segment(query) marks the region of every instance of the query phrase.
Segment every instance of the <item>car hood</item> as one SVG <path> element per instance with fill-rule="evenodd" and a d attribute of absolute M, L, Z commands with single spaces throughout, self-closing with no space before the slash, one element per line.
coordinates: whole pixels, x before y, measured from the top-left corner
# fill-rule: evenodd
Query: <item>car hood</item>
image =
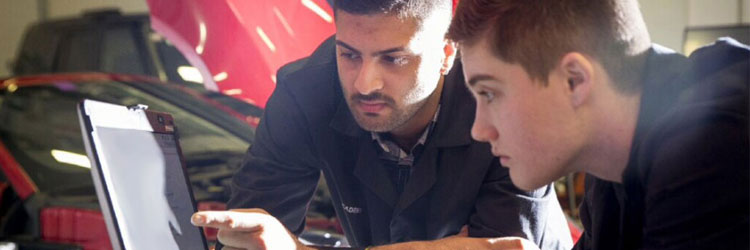
<path fill-rule="evenodd" d="M 334 33 L 333 13 L 329 4 L 324 0 L 262 0 L 254 1 L 232 0 L 186 0 L 176 4 L 170 1 L 147 0 L 150 11 L 152 27 L 176 46 L 178 49 L 201 74 L 207 89 L 220 91 L 257 105 L 263 108 L 275 86 L 276 71 L 285 64 L 308 55 L 326 38 Z"/>

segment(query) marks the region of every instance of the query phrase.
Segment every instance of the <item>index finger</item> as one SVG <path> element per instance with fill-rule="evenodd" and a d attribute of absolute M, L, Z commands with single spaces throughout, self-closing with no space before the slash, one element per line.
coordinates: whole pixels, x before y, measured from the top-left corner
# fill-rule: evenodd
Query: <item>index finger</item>
<path fill-rule="evenodd" d="M 224 230 L 249 231 L 257 231 L 261 229 L 264 224 L 268 222 L 267 215 L 251 212 L 219 211 L 200 211 L 193 214 L 191 218 L 191 223 L 196 226 L 209 227 Z"/>

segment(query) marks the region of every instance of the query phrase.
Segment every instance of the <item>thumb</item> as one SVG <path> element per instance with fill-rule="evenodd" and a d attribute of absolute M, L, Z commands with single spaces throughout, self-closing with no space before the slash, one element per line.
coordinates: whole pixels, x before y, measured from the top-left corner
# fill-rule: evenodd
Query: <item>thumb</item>
<path fill-rule="evenodd" d="M 265 225 L 273 223 L 273 217 L 267 214 L 254 212 L 234 211 L 200 211 L 193 214 L 191 221 L 193 225 L 228 230 L 253 231 L 260 230 Z"/>
<path fill-rule="evenodd" d="M 488 240 L 492 247 L 492 249 L 503 250 L 539 250 L 538 246 L 537 246 L 532 242 L 526 239 L 518 237 L 504 237 L 500 238 L 494 238 Z"/>

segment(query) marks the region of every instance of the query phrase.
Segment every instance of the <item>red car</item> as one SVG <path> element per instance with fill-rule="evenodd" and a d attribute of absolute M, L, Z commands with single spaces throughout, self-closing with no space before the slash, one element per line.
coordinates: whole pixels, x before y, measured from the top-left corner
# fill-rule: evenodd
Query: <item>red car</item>
<path fill-rule="evenodd" d="M 67 249 L 77 246 L 87 249 L 111 249 L 102 217 L 98 206 L 76 112 L 76 105 L 83 97 L 125 105 L 146 104 L 151 109 L 173 113 L 178 124 L 179 134 L 195 196 L 201 209 L 223 209 L 228 196 L 229 179 L 241 161 L 254 136 L 254 127 L 245 120 L 245 116 L 203 96 L 203 93 L 174 84 L 167 84 L 148 77 L 94 73 L 76 73 L 13 78 L 0 81 L 0 214 L 0 240 L 31 248 Z"/>
<path fill-rule="evenodd" d="M 231 93 L 236 97 L 263 107 L 275 87 L 276 71 L 282 66 L 290 62 L 307 56 L 324 40 L 335 33 L 332 8 L 326 0 L 278 0 L 268 1 L 182 0 L 178 5 L 170 1 L 148 0 L 152 28 L 172 43 L 199 72 L 206 88 Z"/>
<path fill-rule="evenodd" d="M 189 64 L 173 45 L 184 46 L 185 37 L 172 44 L 148 28 L 152 21 L 146 15 L 122 15 L 117 11 L 89 11 L 81 17 L 47 21 L 33 25 L 27 33 L 14 68 L 14 74 L 26 76 L 2 81 L 0 88 L 0 175 L 0 243 L 9 242 L 32 248 L 64 249 L 82 247 L 86 249 L 106 249 L 110 248 L 87 166 L 74 105 L 80 99 L 87 98 L 128 105 L 138 103 L 147 104 L 151 109 L 173 113 L 181 130 L 181 143 L 186 149 L 185 154 L 199 209 L 223 209 L 228 196 L 229 178 L 239 164 L 253 137 L 253 130 L 262 112 L 261 106 L 275 85 L 270 77 L 255 79 L 255 75 L 267 75 L 286 62 L 306 55 L 324 38 L 333 33 L 333 25 L 329 20 L 321 26 L 315 22 L 307 22 L 293 13 L 301 8 L 310 11 L 315 1 L 289 1 L 285 7 L 281 1 L 265 7 L 277 14 L 298 17 L 285 24 L 297 32 L 287 43 L 276 43 L 276 51 L 265 59 L 247 57 L 225 56 L 220 60 L 237 68 L 195 78 L 194 69 L 206 74 L 204 62 L 191 61 L 195 66 Z M 325 186 L 321 185 L 311 205 L 308 221 L 312 227 L 330 230 L 331 234 L 306 231 L 303 236 L 318 244 L 336 245 L 342 237 L 334 234 L 339 231 L 330 202 L 326 197 Z M 218 32 L 217 27 L 238 27 L 210 21 L 207 27 L 212 37 Z M 144 75 L 154 77 L 95 73 L 70 73 L 50 75 L 37 74 L 94 71 Z M 197 83 L 222 83 L 221 92 L 209 91 Z M 211 41 L 201 55 L 217 56 L 215 39 Z M 282 38 L 271 28 L 266 35 L 275 40 Z M 249 43 L 247 50 L 267 43 Z M 260 102 L 258 106 L 244 102 L 252 99 Z M 215 232 L 207 231 L 210 239 L 215 239 Z M 165 84 L 164 79 L 175 83 Z"/>
<path fill-rule="evenodd" d="M 208 90 L 196 90 L 178 84 L 162 82 L 154 78 L 141 76 L 97 73 L 67 73 L 21 77 L 0 80 L 0 245 L 7 242 L 32 249 L 111 249 L 91 178 L 89 161 L 86 156 L 75 104 L 85 98 L 126 105 L 145 104 L 152 110 L 168 112 L 174 115 L 193 191 L 199 210 L 224 210 L 229 196 L 230 179 L 244 157 L 254 135 L 254 121 L 207 96 Z M 320 245 L 341 245 L 344 237 L 335 233 L 339 230 L 322 184 L 311 203 L 308 219 L 311 228 L 300 237 Z M 206 230 L 209 241 L 216 241 L 216 231 Z"/>

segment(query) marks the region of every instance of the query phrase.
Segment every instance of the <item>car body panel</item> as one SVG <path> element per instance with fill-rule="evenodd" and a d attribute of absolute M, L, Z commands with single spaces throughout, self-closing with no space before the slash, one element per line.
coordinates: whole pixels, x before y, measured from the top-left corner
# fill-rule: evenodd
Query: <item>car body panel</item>
<path fill-rule="evenodd" d="M 145 93 L 150 97 L 142 100 L 158 100 L 178 108 L 180 112 L 192 114 L 175 114 L 184 117 L 197 117 L 181 123 L 181 142 L 197 135 L 192 145 L 202 145 L 209 135 L 213 137 L 219 136 L 228 143 L 234 143 L 231 151 L 210 151 L 218 147 L 194 147 L 189 159 L 191 179 L 200 209 L 212 209 L 220 206 L 227 198 L 228 178 L 238 165 L 253 137 L 253 128 L 241 115 L 231 114 L 232 110 L 224 107 L 192 89 L 183 86 L 161 82 L 151 77 L 97 73 L 67 73 L 31 76 L 26 76 L 0 80 L 0 117 L 3 121 L 0 132 L 0 187 L 6 187 L 0 189 L 0 239 L 13 241 L 24 247 L 51 247 L 46 249 L 70 249 L 76 245 L 88 250 L 111 249 L 92 183 L 85 184 L 83 180 L 91 180 L 90 173 L 79 165 L 54 158 L 55 148 L 81 154 L 82 142 L 77 117 L 68 117 L 75 113 L 75 105 L 61 105 L 65 103 L 73 103 L 88 92 L 83 88 L 103 90 L 90 97 L 117 100 L 117 96 L 133 101 L 136 96 L 118 92 L 125 87 Z M 28 93 L 40 93 L 53 89 L 61 96 L 45 94 L 39 101 L 14 102 L 34 97 Z M 53 109 L 35 109 L 38 102 L 42 102 Z M 15 119 L 31 114 L 35 119 Z M 216 236 L 209 233 L 207 238 L 215 240 Z M 108 87 L 122 84 L 123 88 Z M 201 205 L 206 200 L 211 206 Z M 52 172 L 42 175 L 41 170 Z M 210 126 L 206 123 L 223 123 Z M 203 110 L 202 116 L 195 115 Z M 59 98 L 67 101 L 54 101 Z"/>
<path fill-rule="evenodd" d="M 24 170 L 13 157 L 3 143 L 0 141 L 0 167 L 5 174 L 11 186 L 22 200 L 26 200 L 30 196 L 38 191 L 38 189 Z"/>
<path fill-rule="evenodd" d="M 42 239 L 49 242 L 68 243 L 76 244 L 82 246 L 85 250 L 92 249 L 100 250 L 108 249 L 112 249 L 106 230 L 104 220 L 100 211 L 96 210 L 84 209 L 68 207 L 48 207 L 43 209 L 40 214 L 41 229 Z"/>
<path fill-rule="evenodd" d="M 263 107 L 275 86 L 276 71 L 286 63 L 308 56 L 321 42 L 334 33 L 333 12 L 329 4 L 323 0 L 240 1 L 236 0 L 217 1 L 211 0 L 187 0 L 177 4 L 168 1 L 148 0 L 153 29 L 163 35 L 176 46 L 192 65 L 199 70 L 208 89 L 237 93 L 236 97 Z"/>
<path fill-rule="evenodd" d="M 192 67 L 185 57 L 170 42 L 150 28 L 150 18 L 148 14 L 130 14 L 124 15 L 117 10 L 105 9 L 87 11 L 81 16 L 41 21 L 30 26 L 26 31 L 22 45 L 18 50 L 13 69 L 14 76 L 71 72 L 103 72 L 108 73 L 150 76 L 162 82 L 167 82 L 197 90 L 206 90 L 196 67 Z M 201 91 L 202 95 L 232 109 L 236 112 L 244 115 L 244 119 L 256 125 L 262 113 L 262 108 L 233 97 L 239 95 L 242 91 L 233 90 L 220 92 L 212 91 Z"/>

